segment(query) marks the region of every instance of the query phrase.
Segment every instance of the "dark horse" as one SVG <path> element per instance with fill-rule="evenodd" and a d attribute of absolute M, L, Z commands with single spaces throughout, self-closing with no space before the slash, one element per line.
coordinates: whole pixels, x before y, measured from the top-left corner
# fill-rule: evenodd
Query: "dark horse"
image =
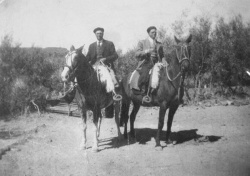
<path fill-rule="evenodd" d="M 119 102 L 114 101 L 112 93 L 113 92 L 107 93 L 105 85 L 99 79 L 98 73 L 94 69 L 89 63 L 86 58 L 82 53 L 83 46 L 76 50 L 72 49 L 66 56 L 66 63 L 63 71 L 61 75 L 63 82 L 73 82 L 76 80 L 75 84 L 76 90 L 76 96 L 75 96 L 83 123 L 83 139 L 81 145 L 81 149 L 86 150 L 86 132 L 87 126 L 86 122 L 87 116 L 87 110 L 91 110 L 93 112 L 94 134 L 94 143 L 92 147 L 93 151 L 98 151 L 98 139 L 100 132 L 100 127 L 102 115 L 100 110 L 107 107 L 114 106 L 115 114 L 115 119 L 117 127 L 119 139 L 122 137 L 119 126 L 119 115 L 120 107 Z"/>
<path fill-rule="evenodd" d="M 134 94 L 132 90 L 130 89 L 129 82 L 131 74 L 130 74 L 122 80 L 123 96 L 122 104 L 121 121 L 125 124 L 124 131 L 124 137 L 127 138 L 127 125 L 129 117 L 129 107 L 132 100 L 133 104 L 133 109 L 130 115 L 130 134 L 131 138 L 135 138 L 134 123 L 136 115 L 139 110 L 140 106 L 160 106 L 159 114 L 158 129 L 156 137 L 156 147 L 161 149 L 160 141 L 160 137 L 162 129 L 164 125 L 164 120 L 167 108 L 169 108 L 168 120 L 167 125 L 167 132 L 166 139 L 167 143 L 171 143 L 170 138 L 171 128 L 173 120 L 174 115 L 182 99 L 184 93 L 183 84 L 185 78 L 185 74 L 187 69 L 189 65 L 191 53 L 191 48 L 189 44 L 193 38 L 191 34 L 185 42 L 178 40 L 175 36 L 175 40 L 177 44 L 169 54 L 164 57 L 162 61 L 163 65 L 159 72 L 159 82 L 158 87 L 152 94 L 152 102 L 149 104 L 143 104 L 142 101 L 143 96 Z"/>

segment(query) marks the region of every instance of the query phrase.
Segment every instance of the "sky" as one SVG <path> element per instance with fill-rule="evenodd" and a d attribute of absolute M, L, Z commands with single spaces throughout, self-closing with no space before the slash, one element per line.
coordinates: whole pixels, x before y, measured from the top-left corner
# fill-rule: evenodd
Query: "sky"
<path fill-rule="evenodd" d="M 195 16 L 206 15 L 214 21 L 220 16 L 229 19 L 234 15 L 241 14 L 245 22 L 250 21 L 250 0 L 159 0 L 0 0 L 0 39 L 7 35 L 12 35 L 14 42 L 21 43 L 21 46 L 26 47 L 36 46 L 39 47 L 64 47 L 68 49 L 73 44 L 76 48 L 85 45 L 86 50 L 90 44 L 96 40 L 93 29 L 97 27 L 102 27 L 105 29 L 104 38 L 114 42 L 116 49 L 121 49 L 125 51 L 137 45 L 138 41 L 148 36 L 146 31 L 147 27 L 154 25 L 159 28 L 161 26 L 165 27 L 168 31 L 171 31 L 171 26 L 175 21 L 183 19 L 188 21 L 192 20 Z M 188 31 L 184 34 L 188 35 Z"/>

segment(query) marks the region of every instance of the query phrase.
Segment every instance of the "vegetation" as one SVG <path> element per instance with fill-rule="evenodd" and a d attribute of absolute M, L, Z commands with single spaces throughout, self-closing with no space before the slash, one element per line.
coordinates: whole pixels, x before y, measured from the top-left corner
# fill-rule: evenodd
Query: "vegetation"
<path fill-rule="evenodd" d="M 228 21 L 220 17 L 216 22 L 212 22 L 209 18 L 203 17 L 196 17 L 191 24 L 184 21 L 176 21 L 172 26 L 172 30 L 177 37 L 184 39 L 184 28 L 188 28 L 190 33 L 193 35 L 191 64 L 186 82 L 186 89 L 193 88 L 194 91 L 191 99 L 199 102 L 201 95 L 205 95 L 201 88 L 207 87 L 211 93 L 217 93 L 219 88 L 223 95 L 230 87 L 238 85 L 249 85 L 250 80 L 245 71 L 250 68 L 250 23 L 245 23 L 240 15 L 238 15 Z M 0 115 L 8 114 L 25 113 L 29 107 L 35 108 L 37 104 L 41 110 L 43 110 L 45 97 L 53 92 L 60 92 L 62 89 L 62 84 L 59 76 L 61 72 L 67 50 L 63 48 L 39 48 L 35 47 L 27 48 L 22 48 L 20 44 L 14 44 L 11 36 L 6 36 L 1 40 L 0 51 Z M 117 74 L 120 79 L 135 69 L 138 61 L 134 56 L 136 51 L 136 46 L 123 53 L 118 49 L 119 60 L 115 63 Z M 163 43 L 165 54 L 168 54 L 169 48 L 174 44 L 174 40 L 173 34 L 169 33 L 167 28 L 161 26 L 158 30 L 158 39 Z"/>
<path fill-rule="evenodd" d="M 53 49 L 53 52 L 48 52 L 50 48 L 46 48 L 44 49 L 32 47 L 33 48 L 21 48 L 19 43 L 14 45 L 11 36 L 5 36 L 2 41 L 0 47 L 0 115 L 8 114 L 25 113 L 31 107 L 40 107 L 40 110 L 43 110 L 45 97 L 53 90 L 60 90 L 62 85 L 60 85 L 59 71 L 63 63 L 62 56 L 64 57 L 66 53 L 61 50 L 59 51 Z"/>
<path fill-rule="evenodd" d="M 177 21 L 172 25 L 172 29 L 177 37 L 185 39 L 184 28 L 189 28 L 189 33 L 193 35 L 193 39 L 191 43 L 192 49 L 191 64 L 186 82 L 186 89 L 191 88 L 194 90 L 192 96 L 187 95 L 192 102 L 197 102 L 205 98 L 204 94 L 209 92 L 209 95 L 219 93 L 222 95 L 227 95 L 230 90 L 231 92 L 230 96 L 236 92 L 231 86 L 238 86 L 249 85 L 250 81 L 250 77 L 246 75 L 246 70 L 250 68 L 250 23 L 244 23 L 242 18 L 239 14 L 227 22 L 223 18 L 219 18 L 214 24 L 209 18 L 203 17 L 195 17 L 192 24 L 188 24 L 183 21 Z M 120 56 L 121 59 L 118 63 L 120 77 L 127 74 L 129 68 L 135 68 L 136 60 L 133 56 L 135 52 L 135 48 Z M 174 43 L 174 39 L 173 34 L 169 34 L 167 28 L 161 27 L 158 30 L 158 38 L 163 44 L 166 57 L 170 47 L 172 47 Z M 208 92 L 202 92 L 201 88 L 208 87 Z"/>

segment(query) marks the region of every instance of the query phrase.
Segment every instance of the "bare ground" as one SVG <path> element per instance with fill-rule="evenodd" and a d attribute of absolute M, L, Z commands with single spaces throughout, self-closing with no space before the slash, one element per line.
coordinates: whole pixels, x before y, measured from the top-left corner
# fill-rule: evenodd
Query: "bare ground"
<path fill-rule="evenodd" d="M 118 143 L 116 136 L 117 134 L 114 119 L 103 119 L 100 140 L 100 152 L 94 154 L 91 150 L 92 140 L 92 124 L 89 120 L 87 132 L 88 140 L 88 149 L 85 151 L 79 151 L 79 147 L 81 139 L 81 119 L 57 114 L 45 114 L 40 117 L 33 115 L 28 118 L 21 117 L 16 120 L 8 121 L 0 121 L 0 175 L 17 176 L 15 175 L 29 176 L 74 175 L 101 175 L 124 176 L 129 175 L 133 176 L 150 175 L 203 175 L 208 176 L 233 175 L 250 175 L 250 105 L 236 107 L 232 106 L 196 107 L 183 107 L 179 108 L 175 116 L 172 129 L 173 133 L 171 138 L 176 141 L 176 145 L 168 146 L 163 141 L 166 129 L 165 124 L 162 139 L 163 151 L 158 151 L 154 150 L 155 142 L 154 138 L 156 134 L 158 112 L 157 108 L 141 108 L 135 122 L 136 134 L 136 142 L 128 142 L 124 140 Z"/>

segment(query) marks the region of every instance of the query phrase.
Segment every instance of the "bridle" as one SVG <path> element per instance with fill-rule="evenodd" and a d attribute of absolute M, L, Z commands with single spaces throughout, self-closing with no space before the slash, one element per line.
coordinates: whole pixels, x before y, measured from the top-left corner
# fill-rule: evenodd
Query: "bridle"
<path fill-rule="evenodd" d="M 71 66 L 67 65 L 67 61 L 64 66 L 65 67 L 69 68 L 69 80 L 68 78 L 69 82 L 71 79 L 71 82 L 76 83 L 85 82 L 93 77 L 92 76 L 93 73 L 91 71 L 91 75 L 86 78 L 86 79 L 78 81 L 80 80 L 77 81 L 77 82 L 74 80 L 72 80 L 76 77 L 76 73 L 79 68 L 80 68 L 81 64 L 79 62 L 75 67 L 74 69 L 72 66 L 73 60 L 73 56 L 72 56 L 75 52 L 76 54 L 76 51 L 72 51 L 70 52 L 64 57 L 67 58 L 70 56 Z"/>
<path fill-rule="evenodd" d="M 67 59 L 65 64 L 64 67 L 69 68 L 69 80 L 73 78 L 74 76 L 75 78 L 75 73 L 78 68 L 78 67 L 77 65 L 74 69 L 72 65 L 73 61 L 73 56 L 72 56 L 75 52 L 76 54 L 76 51 L 72 51 L 68 53 L 65 57 Z M 70 57 L 71 66 L 67 64 L 68 57 Z"/>
<path fill-rule="evenodd" d="M 169 80 L 169 81 L 173 82 L 175 80 L 180 76 L 182 75 L 184 71 L 181 66 L 184 61 L 188 61 L 190 64 L 190 56 L 188 50 L 188 45 L 178 44 L 179 45 L 175 45 L 181 47 L 180 51 L 181 50 L 180 55 L 179 56 L 178 51 L 176 47 L 175 46 L 176 56 L 180 65 L 181 69 L 177 75 L 173 78 L 172 79 L 169 77 L 168 70 L 167 72 L 167 76 Z M 184 55 L 183 59 L 182 57 L 181 59 L 182 55 Z"/>
<path fill-rule="evenodd" d="M 179 64 L 183 64 L 181 63 L 186 60 L 187 61 L 190 63 L 190 56 L 188 50 L 188 45 L 187 45 L 180 44 L 176 45 L 181 47 L 181 53 L 179 57 L 178 52 L 176 48 L 175 47 L 176 53 L 176 55 L 179 62 Z M 180 58 L 182 55 L 183 53 L 184 57 L 185 58 Z"/>

